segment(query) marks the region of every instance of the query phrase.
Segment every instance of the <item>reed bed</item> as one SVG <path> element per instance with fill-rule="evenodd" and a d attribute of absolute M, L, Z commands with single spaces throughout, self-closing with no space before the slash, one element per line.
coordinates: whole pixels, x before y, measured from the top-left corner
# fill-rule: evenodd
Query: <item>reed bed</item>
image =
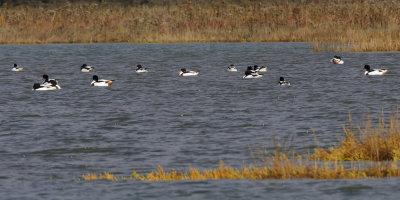
<path fill-rule="evenodd" d="M 329 161 L 341 160 L 346 161 L 391 161 L 400 159 L 400 128 L 398 114 L 393 114 L 386 124 L 382 112 L 382 115 L 378 121 L 377 126 L 373 128 L 373 122 L 368 116 L 363 127 L 355 127 L 351 124 L 347 127 L 343 127 L 344 132 L 344 136 L 337 145 L 332 147 L 327 150 L 319 148 L 314 149 L 314 157 L 322 160 Z M 349 120 L 351 123 L 351 115 Z"/>
<path fill-rule="evenodd" d="M 314 149 L 314 154 L 302 155 L 287 151 L 277 150 L 271 155 L 264 152 L 257 154 L 262 162 L 261 165 L 252 165 L 235 168 L 227 166 L 221 160 L 218 168 L 201 170 L 195 168 L 191 168 L 187 171 L 175 170 L 166 171 L 159 165 L 157 170 L 139 176 L 134 170 L 131 176 L 127 177 L 117 177 L 107 172 L 100 174 L 86 174 L 82 176 L 82 180 L 88 181 L 95 180 L 110 180 L 114 181 L 123 180 L 158 181 L 195 180 L 238 179 L 260 180 L 269 179 L 286 179 L 299 178 L 322 179 L 348 179 L 400 177 L 400 171 L 397 164 L 400 157 L 400 132 L 399 119 L 397 114 L 392 114 L 386 124 L 382 113 L 375 128 L 370 117 L 366 117 L 363 128 L 352 126 L 351 116 L 349 116 L 349 125 L 344 128 L 344 137 L 338 144 L 326 150 L 319 148 Z"/>
<path fill-rule="evenodd" d="M 367 164 L 363 165 L 359 165 L 352 163 L 348 166 L 342 162 L 326 162 L 304 163 L 301 157 L 297 159 L 288 159 L 285 155 L 281 155 L 274 159 L 274 165 L 268 166 L 244 166 L 241 168 L 236 168 L 225 166 L 221 160 L 219 168 L 200 170 L 195 168 L 191 168 L 186 172 L 179 170 L 171 170 L 166 172 L 160 165 L 157 170 L 143 175 L 138 175 L 134 170 L 131 176 L 127 177 L 117 177 L 110 173 L 106 172 L 99 174 L 85 174 L 78 180 L 88 181 L 99 180 L 122 181 L 132 180 L 147 181 L 178 181 L 189 180 L 193 181 L 202 180 L 209 180 L 230 179 L 237 180 L 244 179 L 253 180 L 307 178 L 310 179 L 350 179 L 373 178 L 379 178 L 400 177 L 400 172 L 396 160 L 392 162 Z"/>
<path fill-rule="evenodd" d="M 0 43 L 5 44 L 62 43 L 97 43 L 120 42 L 145 43 L 200 42 L 312 42 L 312 48 L 316 51 L 396 51 L 400 49 L 400 2 L 387 0 L 379 1 L 350 0 L 290 1 L 275 1 L 271 0 L 230 2 L 218 1 L 205 4 L 197 2 L 193 3 L 189 0 L 185 3 L 151 6 L 130 6 L 99 4 L 69 4 L 44 8 L 27 6 L 9 7 L 4 6 L 0 8 Z"/>

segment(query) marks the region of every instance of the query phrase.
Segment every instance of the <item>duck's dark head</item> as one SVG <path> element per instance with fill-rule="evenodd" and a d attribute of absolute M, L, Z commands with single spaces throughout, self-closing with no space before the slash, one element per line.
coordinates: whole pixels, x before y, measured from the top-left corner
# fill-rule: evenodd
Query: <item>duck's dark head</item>
<path fill-rule="evenodd" d="M 183 69 L 182 67 L 181 72 L 186 73 L 187 71 L 184 67 Z"/>
<path fill-rule="evenodd" d="M 14 68 L 17 68 L 17 64 L 14 64 Z"/>
<path fill-rule="evenodd" d="M 34 83 L 33 88 L 33 90 L 35 90 L 39 88 L 40 88 L 40 84 L 38 83 Z"/>
<path fill-rule="evenodd" d="M 94 74 L 93 79 L 95 82 L 98 82 L 98 77 L 99 76 L 95 75 Z"/>
<path fill-rule="evenodd" d="M 284 81 L 284 77 L 280 77 L 280 82 L 283 82 Z"/>
<path fill-rule="evenodd" d="M 49 76 L 46 74 L 42 76 L 42 80 L 45 80 L 43 81 L 48 82 Z"/>
<path fill-rule="evenodd" d="M 254 70 L 257 70 L 259 68 L 258 65 L 254 65 Z"/>
<path fill-rule="evenodd" d="M 245 72 L 245 76 L 248 76 L 252 74 L 253 73 L 249 70 L 246 70 Z"/>
<path fill-rule="evenodd" d="M 234 67 L 234 64 L 231 64 L 230 67 Z"/>
<path fill-rule="evenodd" d="M 136 70 L 138 70 L 142 68 L 142 66 L 140 64 L 136 66 Z"/>
<path fill-rule="evenodd" d="M 365 70 L 369 72 L 371 72 L 370 66 L 369 65 L 365 65 L 364 67 L 364 71 Z"/>
<path fill-rule="evenodd" d="M 87 64 L 83 64 L 81 67 L 81 69 L 88 67 L 87 66 Z"/>
<path fill-rule="evenodd" d="M 252 66 L 248 66 L 247 69 L 249 71 L 253 70 L 253 67 Z"/>

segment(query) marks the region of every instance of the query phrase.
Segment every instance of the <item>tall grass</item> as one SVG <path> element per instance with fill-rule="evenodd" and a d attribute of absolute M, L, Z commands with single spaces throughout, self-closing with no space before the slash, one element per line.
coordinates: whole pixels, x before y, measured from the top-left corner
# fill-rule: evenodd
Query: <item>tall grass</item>
<path fill-rule="evenodd" d="M 225 166 L 221 160 L 220 165 L 217 169 L 210 169 L 200 170 L 195 168 L 191 168 L 187 171 L 175 170 L 165 171 L 160 165 L 155 171 L 142 175 L 138 175 L 135 170 L 130 177 L 117 177 L 110 173 L 105 172 L 100 174 L 84 174 L 80 180 L 88 181 L 99 180 L 109 180 L 114 181 L 129 180 L 152 181 L 168 181 L 191 180 L 206 180 L 233 179 L 237 180 L 242 179 L 256 180 L 275 179 L 312 178 L 310 179 L 349 179 L 372 178 L 377 178 L 400 177 L 400 171 L 398 168 L 397 160 L 391 163 L 376 163 L 361 165 L 354 163 L 347 165 L 342 162 L 322 162 L 304 163 L 301 157 L 288 159 L 285 155 L 273 158 L 274 164 L 269 166 L 244 166 L 241 168 L 236 168 Z"/>
<path fill-rule="evenodd" d="M 165 171 L 160 165 L 157 170 L 139 176 L 134 170 L 131 176 L 127 177 L 118 177 L 106 172 L 102 174 L 86 174 L 82 176 L 82 180 L 111 180 L 113 181 L 134 179 L 144 181 L 162 181 L 185 180 L 234 179 L 248 179 L 252 180 L 267 179 L 282 179 L 301 178 L 324 179 L 349 179 L 399 177 L 400 173 L 398 166 L 398 162 L 400 154 L 400 128 L 398 115 L 394 113 L 386 124 L 382 113 L 379 123 L 374 127 L 371 119 L 367 117 L 364 127 L 354 127 L 351 123 L 351 116 L 349 117 L 350 121 L 350 125 L 344 128 L 344 138 L 336 145 L 328 150 L 319 148 L 315 149 L 313 154 L 302 155 L 291 152 L 278 150 L 272 155 L 267 155 L 264 151 L 258 154 L 262 161 L 261 165 L 252 165 L 235 168 L 227 166 L 221 160 L 219 168 L 200 170 L 195 168 L 191 168 L 187 171 L 175 170 Z"/>
<path fill-rule="evenodd" d="M 313 156 L 319 159 L 330 161 L 340 160 L 351 161 L 375 161 L 400 160 L 400 130 L 399 119 L 396 113 L 389 118 L 389 122 L 386 124 L 383 115 L 379 119 L 376 127 L 372 126 L 372 121 L 368 116 L 363 127 L 354 127 L 350 124 L 348 127 L 344 127 L 344 136 L 338 144 L 326 150 L 320 148 L 316 148 Z M 351 121 L 351 115 L 350 117 L 350 123 Z"/>
<path fill-rule="evenodd" d="M 209 4 L 192 3 L 188 0 L 185 4 L 169 4 L 165 6 L 111 6 L 104 4 L 71 4 L 50 8 L 36 8 L 25 6 L 0 8 L 0 43 L 6 44 L 15 43 L 80 43 L 117 42 L 222 42 L 288 42 L 298 42 L 302 41 L 313 42 L 313 49 L 317 51 L 391 51 L 400 49 L 400 2 L 386 0 L 380 1 L 342 0 L 330 1 L 326 0 L 314 1 L 241 1 L 243 3 L 224 3 L 224 1 L 216 1 Z"/>

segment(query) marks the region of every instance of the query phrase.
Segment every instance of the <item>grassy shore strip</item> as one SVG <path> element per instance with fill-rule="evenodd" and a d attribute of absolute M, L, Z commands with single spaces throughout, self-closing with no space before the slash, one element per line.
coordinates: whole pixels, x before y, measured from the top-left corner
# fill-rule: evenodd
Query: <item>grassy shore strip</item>
<path fill-rule="evenodd" d="M 25 6 L 0 8 L 0 44 L 69 43 L 105 43 L 116 42 L 149 43 L 202 42 L 313 42 L 312 48 L 316 51 L 396 51 L 400 49 L 400 2 L 387 0 L 377 1 L 320 0 L 320 1 L 281 1 L 240 1 L 243 3 L 224 3 L 224 1 L 216 1 L 210 4 L 191 3 L 175 4 L 164 6 L 111 6 L 104 4 L 69 4 L 50 9 L 36 8 Z"/>
<path fill-rule="evenodd" d="M 201 171 L 195 168 L 190 168 L 188 172 L 183 172 L 179 170 L 172 170 L 166 173 L 160 165 L 157 170 L 144 175 L 138 175 L 134 170 L 131 176 L 127 177 L 117 177 L 110 173 L 106 172 L 99 174 L 88 174 L 82 175 L 82 180 L 86 181 L 101 180 L 121 181 L 126 180 L 155 181 L 170 181 L 193 180 L 207 180 L 230 179 L 238 180 L 243 179 L 255 180 L 276 179 L 311 178 L 312 179 L 350 179 L 373 178 L 377 178 L 400 177 L 400 171 L 397 166 L 397 160 L 391 163 L 376 163 L 369 166 L 360 167 L 355 165 L 346 168 L 342 162 L 337 162 L 331 163 L 325 162 L 318 164 L 304 164 L 301 159 L 301 158 L 296 161 L 292 159 L 285 159 L 281 156 L 281 160 L 276 160 L 275 166 L 266 166 L 260 167 L 252 166 L 239 168 L 235 168 L 224 166 L 222 160 L 219 168 Z"/>
<path fill-rule="evenodd" d="M 394 114 L 389 118 L 389 122 L 385 123 L 382 112 L 382 115 L 377 126 L 373 129 L 372 120 L 368 117 L 366 118 L 364 128 L 352 126 L 350 117 L 349 127 L 344 127 L 344 138 L 335 146 L 326 150 L 319 148 L 315 149 L 313 154 L 309 154 L 305 156 L 293 153 L 284 153 L 276 151 L 273 155 L 269 155 L 269 158 L 262 157 L 263 165 L 259 166 L 251 165 L 240 168 L 226 167 L 221 160 L 219 168 L 201 171 L 195 168 L 191 168 L 186 172 L 179 170 L 172 170 L 166 173 L 160 165 L 157 170 L 143 175 L 138 175 L 135 170 L 130 177 L 117 177 L 110 173 L 96 174 L 88 174 L 82 175 L 82 180 L 88 181 L 95 180 L 113 180 L 113 181 L 134 179 L 144 181 L 157 181 L 227 179 L 248 179 L 252 180 L 273 179 L 307 178 L 318 179 L 348 179 L 400 177 L 400 169 L 398 169 L 398 162 L 400 155 L 400 129 L 398 116 Z M 358 130 L 358 135 L 353 131 Z M 359 162 L 361 161 L 371 161 L 369 162 Z"/>

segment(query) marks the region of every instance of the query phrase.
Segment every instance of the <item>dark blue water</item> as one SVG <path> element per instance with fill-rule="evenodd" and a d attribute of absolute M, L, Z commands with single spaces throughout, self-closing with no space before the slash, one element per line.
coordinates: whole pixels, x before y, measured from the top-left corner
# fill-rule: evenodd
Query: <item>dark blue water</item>
<path fill-rule="evenodd" d="M 237 181 L 233 180 L 155 183 L 146 183 L 135 181 L 110 182 L 106 181 L 80 182 L 75 179 L 83 174 L 109 172 L 119 176 L 129 176 L 133 169 L 141 174 L 155 170 L 159 164 L 166 169 L 195 167 L 200 169 L 217 167 L 221 158 L 227 165 L 237 167 L 255 162 L 250 150 L 264 147 L 271 152 L 274 148 L 274 140 L 303 154 L 316 145 L 313 135 L 314 131 L 322 147 L 332 146 L 343 135 L 342 126 L 347 123 L 350 112 L 356 125 L 370 112 L 372 118 L 377 118 L 383 109 L 388 116 L 400 100 L 399 87 L 400 82 L 398 65 L 400 56 L 397 52 L 357 53 L 339 53 L 345 61 L 345 65 L 333 65 L 328 61 L 336 54 L 312 52 L 308 43 L 203 43 L 199 44 L 91 44 L 57 45 L 2 45 L 0 49 L 1 70 L 0 75 L 0 193 L 1 199 L 158 199 L 259 199 L 263 198 L 310 199 L 398 199 L 400 179 L 329 180 L 295 180 Z M 58 91 L 31 91 L 33 83 L 40 82 L 43 73 L 57 79 L 62 89 Z M 247 65 L 268 65 L 263 78 L 248 80 L 241 78 Z M 363 64 L 390 69 L 387 75 L 376 77 L 364 77 L 362 69 Z M 90 82 L 94 74 L 102 78 L 116 80 L 111 87 L 91 87 Z M 201 72 L 198 77 L 178 77 L 178 70 L 183 67 Z M 94 66 L 96 72 L 84 74 L 78 70 L 83 63 Z M 137 74 L 133 69 L 139 63 L 151 71 L 146 74 Z M 282 87 L 277 84 L 281 75 L 291 82 L 292 87 Z M 11 72 L 13 62 L 25 67 L 23 72 Z M 226 67 L 234 63 L 240 72 L 227 72 Z"/>

